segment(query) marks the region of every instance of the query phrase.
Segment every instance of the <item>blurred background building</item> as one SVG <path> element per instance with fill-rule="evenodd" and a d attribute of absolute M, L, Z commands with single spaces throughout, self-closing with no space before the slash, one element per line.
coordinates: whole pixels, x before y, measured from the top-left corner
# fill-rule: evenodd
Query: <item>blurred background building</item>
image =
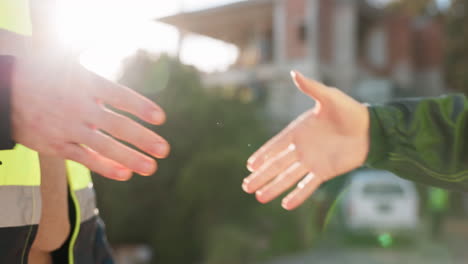
<path fill-rule="evenodd" d="M 239 49 L 239 55 L 235 63 L 225 72 L 211 73 L 204 76 L 205 84 L 213 86 L 230 86 L 251 88 L 254 96 L 267 96 L 267 107 L 272 116 L 281 120 L 290 120 L 311 106 L 310 100 L 299 93 L 291 83 L 288 72 L 292 69 L 296 69 L 331 86 L 337 87 L 361 100 L 369 102 L 385 102 L 396 96 L 409 95 L 437 95 L 444 90 L 442 74 L 443 52 L 443 31 L 440 21 L 426 17 L 416 17 L 384 9 L 375 1 L 355 0 L 249 0 L 188 12 L 183 12 L 159 19 L 159 21 L 176 26 L 182 34 L 193 33 L 209 37 L 233 44 Z"/>

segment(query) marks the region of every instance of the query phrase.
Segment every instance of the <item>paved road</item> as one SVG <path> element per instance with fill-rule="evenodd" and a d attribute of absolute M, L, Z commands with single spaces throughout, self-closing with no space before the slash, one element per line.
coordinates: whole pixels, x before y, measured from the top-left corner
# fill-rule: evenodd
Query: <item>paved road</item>
<path fill-rule="evenodd" d="M 446 222 L 446 232 L 444 238 L 439 241 L 434 241 L 422 233 L 414 243 L 392 249 L 385 249 L 376 247 L 354 246 L 339 245 L 329 246 L 322 245 L 308 252 L 291 256 L 282 257 L 269 261 L 263 264 L 313 264 L 317 263 L 322 264 L 468 264 L 468 220 Z"/>
<path fill-rule="evenodd" d="M 451 252 L 441 247 L 433 246 L 429 246 L 423 250 L 419 249 L 413 250 L 406 249 L 390 250 L 374 248 L 330 249 L 324 248 L 312 251 L 301 255 L 279 258 L 267 263 L 270 264 L 308 264 L 312 263 L 329 264 L 414 264 L 464 264 L 468 263 L 468 260 L 462 261 L 456 261 Z"/>

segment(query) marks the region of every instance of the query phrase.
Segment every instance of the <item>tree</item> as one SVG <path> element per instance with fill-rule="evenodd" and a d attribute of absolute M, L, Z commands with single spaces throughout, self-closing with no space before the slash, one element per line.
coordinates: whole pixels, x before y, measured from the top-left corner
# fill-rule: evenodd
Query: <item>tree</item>
<path fill-rule="evenodd" d="M 445 69 L 446 79 L 451 88 L 467 93 L 468 91 L 468 77 L 467 73 L 468 69 L 468 51 L 467 47 L 468 43 L 468 31 L 466 27 L 468 20 L 468 0 L 453 0 L 450 8 L 447 14 L 446 31 L 446 65 Z"/>
<path fill-rule="evenodd" d="M 192 263 L 205 261 L 209 263 L 244 263 L 270 256 L 293 251 L 310 246 L 310 239 L 304 239 L 304 229 L 309 234 L 313 224 L 311 204 L 296 212 L 286 213 L 277 202 L 266 206 L 260 204 L 241 190 L 242 179 L 248 174 L 244 164 L 249 155 L 269 137 L 264 121 L 262 106 L 259 102 L 246 101 L 245 91 L 233 92 L 220 87 L 205 88 L 200 79 L 200 75 L 194 68 L 186 66 L 167 56 L 156 57 L 142 51 L 127 61 L 120 82 L 133 88 L 159 103 L 167 111 L 168 123 L 161 127 L 151 127 L 171 142 L 172 150 L 170 158 L 160 162 L 159 171 L 153 177 L 135 177 L 128 183 L 119 183 L 95 177 L 95 183 L 102 215 L 107 224 L 109 238 L 112 244 L 144 243 L 152 246 L 155 254 L 155 263 Z"/>
<path fill-rule="evenodd" d="M 389 9 L 396 10 L 413 16 L 430 15 L 434 15 L 438 13 L 437 0 L 398 0 L 394 1 L 391 1 L 388 6 Z"/>

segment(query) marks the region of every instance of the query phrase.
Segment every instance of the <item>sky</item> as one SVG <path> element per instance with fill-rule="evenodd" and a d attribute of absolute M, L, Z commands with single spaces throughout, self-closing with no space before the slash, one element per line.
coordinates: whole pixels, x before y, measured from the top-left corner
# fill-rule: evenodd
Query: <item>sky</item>
<path fill-rule="evenodd" d="M 60 0 L 57 9 L 57 31 L 61 39 L 65 44 L 82 51 L 81 61 L 87 68 L 110 79 L 117 79 L 123 59 L 129 56 L 139 49 L 143 49 L 156 53 L 165 52 L 175 56 L 179 42 L 179 36 L 176 29 L 165 24 L 154 22 L 155 18 L 169 15 L 184 11 L 189 11 L 234 2 L 238 2 L 242 0 L 79 0 Z M 236 60 L 238 52 L 235 46 L 202 36 L 189 36 L 183 43 L 180 56 L 182 61 L 187 64 L 193 65 L 205 72 L 224 71 Z M 449 6 L 450 0 L 437 0 L 440 8 Z M 384 3 L 393 0 L 369 0 Z M 210 52 L 199 52 L 202 50 L 209 50 Z"/>
<path fill-rule="evenodd" d="M 165 24 L 154 22 L 155 18 L 169 15 L 183 11 L 189 11 L 238 1 L 232 0 L 186 0 L 182 1 L 166 0 L 85 0 L 78 1 L 72 0 L 61 0 L 57 6 L 57 31 L 62 42 L 82 52 L 81 61 L 88 68 L 107 78 L 115 79 L 118 75 L 122 60 L 132 54 L 139 49 L 145 49 L 155 53 L 164 52 L 175 55 L 179 42 L 179 36 L 176 29 Z M 186 38 L 182 47 L 181 58 L 184 63 L 194 65 L 202 71 L 210 72 L 226 70 L 229 65 L 235 62 L 237 55 L 237 49 L 233 45 L 205 37 L 192 35 Z M 209 50 L 209 53 L 200 52 L 200 50 Z"/>

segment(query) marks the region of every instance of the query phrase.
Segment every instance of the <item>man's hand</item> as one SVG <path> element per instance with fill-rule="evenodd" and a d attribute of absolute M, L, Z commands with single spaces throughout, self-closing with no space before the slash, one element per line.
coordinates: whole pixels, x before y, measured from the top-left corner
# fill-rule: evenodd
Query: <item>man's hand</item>
<path fill-rule="evenodd" d="M 257 151 L 248 161 L 248 167 L 253 173 L 243 181 L 243 189 L 249 193 L 255 193 L 258 200 L 263 203 L 269 202 L 297 184 L 297 188 L 282 200 L 282 206 L 288 210 L 293 210 L 303 203 L 322 183 L 344 173 L 359 167 L 365 162 L 369 148 L 369 116 L 367 107 L 361 104 L 337 89 L 327 87 L 322 84 L 306 79 L 300 73 L 292 72 L 293 79 L 300 90 L 316 101 L 316 106 L 302 115 Z"/>
<path fill-rule="evenodd" d="M 129 143 L 157 158 L 165 158 L 169 152 L 169 144 L 160 136 L 134 121 L 109 109 L 106 105 L 128 112 L 149 123 L 159 125 L 165 121 L 165 114 L 161 108 L 148 99 L 127 88 L 104 79 L 88 71 L 76 63 L 63 57 L 47 54 L 47 56 L 37 55 L 25 57 L 18 56 L 13 72 L 12 89 L 12 114 L 13 136 L 15 141 L 44 154 L 57 156 L 78 162 L 106 177 L 117 180 L 129 180 L 133 171 L 143 175 L 150 175 L 156 171 L 157 165 L 153 159 L 122 144 L 113 137 Z"/>

